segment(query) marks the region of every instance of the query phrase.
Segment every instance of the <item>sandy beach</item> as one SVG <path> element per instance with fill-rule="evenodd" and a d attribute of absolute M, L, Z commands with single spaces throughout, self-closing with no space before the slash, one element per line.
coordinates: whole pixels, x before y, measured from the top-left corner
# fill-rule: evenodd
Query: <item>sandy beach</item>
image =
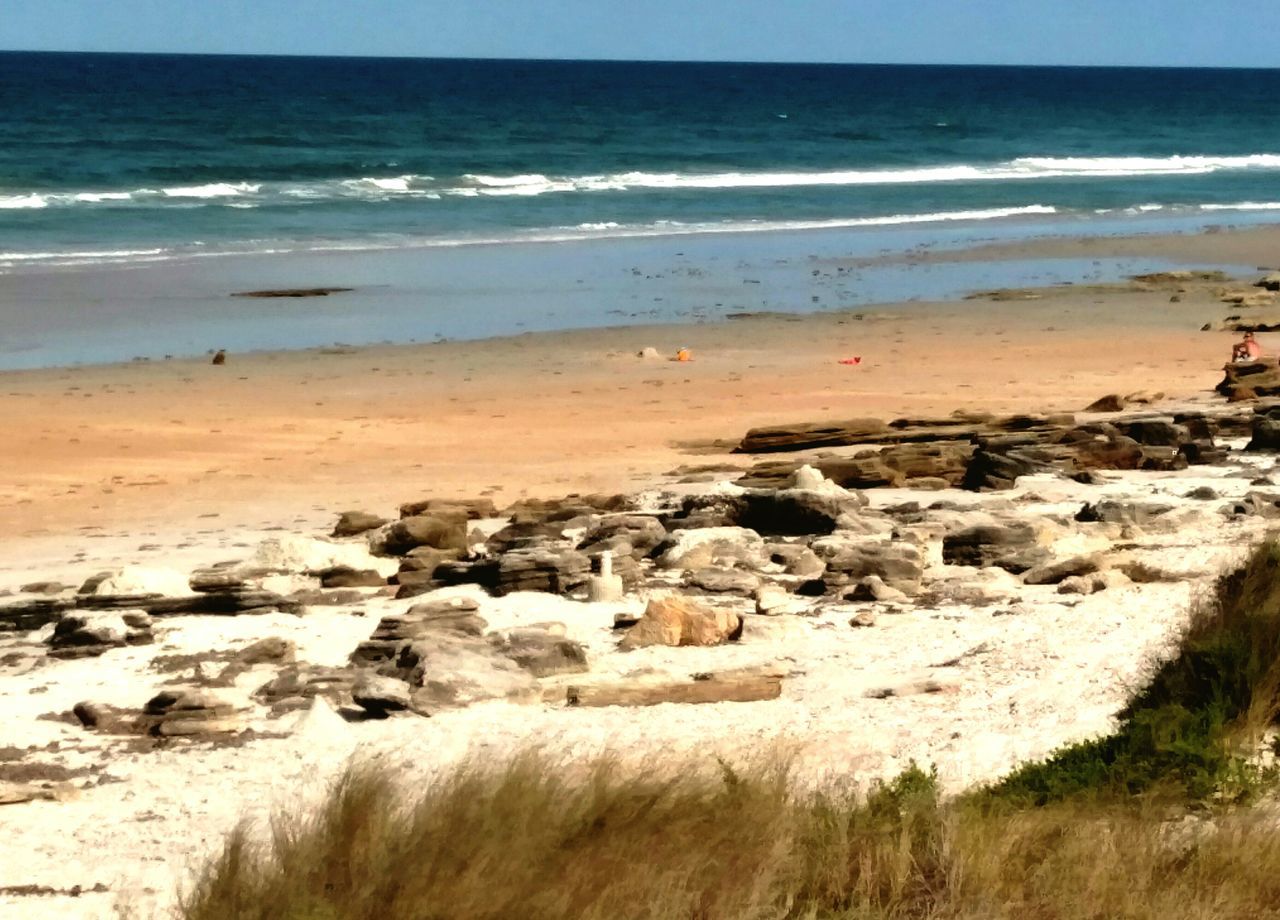
<path fill-rule="evenodd" d="M 1171 422 L 1177 412 L 1213 427 L 1230 406 L 1213 392 L 1234 334 L 1199 330 L 1240 309 L 1222 302 L 1224 291 L 1250 290 L 1256 272 L 1236 280 L 1082 283 L 941 302 L 903 302 L 808 314 L 753 313 L 721 321 L 548 332 L 473 341 L 230 354 L 223 366 L 192 358 L 0 373 L 0 506 L 5 507 L 0 607 L 156 604 L 148 586 L 230 578 L 234 591 L 264 592 L 281 605 L 231 616 L 200 613 L 146 617 L 147 644 L 113 647 L 96 657 L 54 656 L 54 622 L 6 634 L 2 650 L 11 673 L 0 699 L 5 777 L 50 770 L 47 790 L 4 811 L 33 818 L 0 846 L 0 907 L 8 917 L 100 917 L 123 903 L 144 916 L 164 916 L 179 886 L 237 820 L 316 795 L 352 756 L 377 759 L 424 781 L 467 756 L 499 757 L 534 743 L 569 761 L 611 750 L 640 759 L 655 751 L 740 758 L 780 744 L 795 748 L 805 782 L 886 777 L 913 761 L 935 765 L 950 792 L 992 779 L 1065 743 L 1105 732 L 1129 691 L 1177 634 L 1197 593 L 1269 527 L 1267 500 L 1249 497 L 1276 465 L 1269 454 L 1245 453 L 1240 420 L 1222 422 L 1227 461 L 1173 465 L 1166 446 L 1149 448 L 1153 464 L 1074 478 L 1044 467 L 993 493 L 939 487 L 847 489 L 824 480 L 802 500 L 846 509 L 821 535 L 765 537 L 824 553 L 818 569 L 863 551 L 906 554 L 907 580 L 812 598 L 757 533 L 730 526 L 734 557 L 711 567 L 731 588 L 696 589 L 694 596 L 746 624 L 740 638 L 710 647 L 620 650 L 615 616 L 642 617 L 651 598 L 698 583 L 700 568 L 657 551 L 680 543 L 687 495 L 758 495 L 731 482 L 761 458 L 732 452 L 750 427 L 863 418 L 938 419 L 959 411 L 1046 418 L 1065 411 L 1096 427 L 1112 417 L 1081 412 L 1101 395 L 1142 395 L 1133 418 L 1155 415 L 1185 440 L 1191 428 Z M 577 709 L 564 703 L 567 675 L 537 678 L 537 700 L 483 694 L 470 705 L 376 720 L 353 716 L 350 657 L 378 623 L 399 622 L 421 604 L 471 604 L 489 638 L 552 628 L 584 654 L 595 682 L 761 670 L 782 675 L 778 699 Z M 536 532 L 534 548 L 575 557 L 585 530 L 639 514 L 663 535 L 623 599 L 588 603 L 580 590 L 485 592 L 478 584 L 438 587 L 412 600 L 394 584 L 414 563 L 362 533 L 332 544 L 324 539 L 340 512 L 359 508 L 394 520 L 403 501 L 490 498 L 499 509 L 519 500 L 592 493 L 629 494 L 631 512 L 592 511 Z M 1090 241 L 1034 240 L 999 249 L 902 255 L 903 262 L 1078 257 L 1101 251 L 1182 264 L 1258 264 L 1280 231 L 1254 230 L 1203 236 Z M 235 707 L 238 734 L 160 740 L 82 728 L 68 712 L 78 701 L 134 713 L 160 688 L 196 682 Z M 975 524 L 1017 530 L 1034 562 L 1008 569 L 951 556 L 946 541 Z M 288 673 L 345 679 L 336 695 L 264 703 L 263 687 Z M 326 597 L 321 582 L 339 558 L 383 578 L 341 600 Z M 465 536 L 477 559 L 519 556 L 521 543 L 497 544 L 507 520 L 493 516 Z M 267 636 L 290 645 L 289 659 L 262 661 L 215 680 L 212 673 Z M 775 581 L 791 593 L 782 610 L 764 610 L 755 595 Z M 98 572 L 115 572 L 121 587 L 76 589 Z M 1081 506 L 1110 504 L 1120 511 L 1082 518 Z M 818 463 L 828 454 L 804 450 L 794 460 Z M 1053 571 L 1023 582 L 1035 564 Z"/>
<path fill-rule="evenodd" d="M 412 494 L 460 497 L 490 494 L 497 500 L 630 488 L 681 465 L 731 461 L 723 451 L 755 424 L 947 413 L 960 409 L 1012 412 L 1076 411 L 1107 392 L 1152 391 L 1188 398 L 1212 389 L 1231 338 L 1198 328 L 1231 312 L 1204 285 L 1172 304 L 1171 291 L 1082 286 L 1054 288 L 1035 300 L 902 303 L 803 315 L 754 315 L 724 322 L 564 331 L 466 342 L 237 354 L 217 368 L 203 358 L 3 373 L 0 421 L 8 435 L 0 446 L 0 501 L 11 507 L 5 539 L 68 534 L 112 534 L 131 528 L 212 520 L 231 526 L 354 507 L 388 508 Z M 1256 229 L 1200 236 L 1093 240 L 1033 240 L 1010 247 L 908 257 L 935 260 L 1071 257 L 1105 251 L 1175 260 L 1192 267 L 1208 263 L 1265 264 L 1262 255 L 1280 248 L 1280 232 Z M 688 364 L 664 360 L 686 345 L 695 357 Z M 660 359 L 636 357 L 651 346 Z M 858 356 L 856 367 L 837 363 Z"/>

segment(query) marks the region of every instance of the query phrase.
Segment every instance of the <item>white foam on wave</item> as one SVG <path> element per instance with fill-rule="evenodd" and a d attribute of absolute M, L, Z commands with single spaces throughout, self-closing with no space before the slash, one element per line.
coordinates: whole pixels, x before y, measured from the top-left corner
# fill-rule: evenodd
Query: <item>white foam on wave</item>
<path fill-rule="evenodd" d="M 246 194 L 253 194 L 259 192 L 262 186 L 258 184 L 244 182 L 236 183 L 221 182 L 195 186 L 185 186 L 164 188 L 160 190 L 162 195 L 168 198 L 189 198 L 206 199 L 226 197 L 236 197 Z"/>
<path fill-rule="evenodd" d="M 162 248 L 150 249 L 75 251 L 0 252 L 0 262 L 39 262 L 69 260 L 92 260 L 97 259 L 106 260 L 161 255 L 170 251 Z"/>
<path fill-rule="evenodd" d="M 1203 204 L 1199 206 L 1201 211 L 1265 211 L 1280 210 L 1280 202 L 1260 202 L 1246 201 L 1237 203 L 1221 204 Z"/>
<path fill-rule="evenodd" d="M 18 195 L 0 196 L 0 209 L 40 209 L 48 206 L 48 201 L 42 196 L 35 193 L 25 195 Z"/>
<path fill-rule="evenodd" d="M 372 176 L 304 182 L 217 182 L 201 185 L 135 189 L 129 191 L 36 192 L 0 196 L 0 208 L 41 208 L 46 206 L 163 203 L 173 206 L 193 202 L 224 204 L 250 196 L 265 203 L 275 200 L 319 202 L 344 199 L 392 200 L 403 197 L 433 200 L 446 198 L 513 197 L 598 192 L 815 188 L 1021 181 L 1056 179 L 1105 179 L 1131 177 L 1202 175 L 1224 171 L 1280 171 L 1280 153 L 1234 156 L 1104 157 L 1023 157 L 999 163 L 805 171 L 732 171 L 711 173 L 634 171 L 574 176 L 551 176 L 536 172 L 510 175 L 468 174 L 442 181 L 428 175 Z M 1134 207 L 1156 209 L 1155 204 Z"/>
<path fill-rule="evenodd" d="M 75 201 L 89 203 L 98 203 L 108 201 L 127 201 L 132 199 L 133 195 L 129 192 L 82 192 L 70 197 Z"/>

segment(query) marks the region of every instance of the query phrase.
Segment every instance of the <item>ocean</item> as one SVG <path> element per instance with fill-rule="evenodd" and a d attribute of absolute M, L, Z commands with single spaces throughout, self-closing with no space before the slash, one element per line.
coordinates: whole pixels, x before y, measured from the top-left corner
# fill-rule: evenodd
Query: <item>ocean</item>
<path fill-rule="evenodd" d="M 958 226 L 983 235 L 1185 226 L 1280 219 L 1280 71 L 569 62 L 1 53 L 0 66 L 0 273 L 100 262 L 146 262 L 210 254 L 448 247 L 470 244 L 823 229 L 914 228 L 913 242 Z"/>

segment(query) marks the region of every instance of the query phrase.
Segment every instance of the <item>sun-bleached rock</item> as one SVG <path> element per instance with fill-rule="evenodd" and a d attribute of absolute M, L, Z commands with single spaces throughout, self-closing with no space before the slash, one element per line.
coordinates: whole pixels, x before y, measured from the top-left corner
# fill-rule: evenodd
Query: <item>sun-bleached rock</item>
<path fill-rule="evenodd" d="M 739 637 L 742 629 L 742 618 L 735 612 L 701 603 L 691 598 L 679 595 L 668 595 L 650 600 L 642 617 L 627 633 L 620 644 L 621 649 L 632 649 L 655 645 L 670 646 L 708 646 L 719 645 Z"/>
<path fill-rule="evenodd" d="M 675 531 L 671 535 L 657 563 L 662 568 L 697 569 L 715 566 L 730 568 L 737 566 L 760 569 L 770 564 L 764 541 L 756 531 L 745 528 L 725 526 Z"/>
<path fill-rule="evenodd" d="M 188 577 L 175 569 L 155 566 L 131 565 L 114 571 L 93 586 L 92 590 L 83 592 L 99 597 L 169 597 L 190 595 L 191 590 L 188 584 Z"/>
<path fill-rule="evenodd" d="M 247 559 L 235 567 L 235 571 L 242 574 L 259 575 L 301 574 L 316 575 L 338 567 L 360 570 L 373 570 L 385 576 L 393 575 L 399 565 L 395 561 L 376 557 L 361 543 L 340 542 L 291 534 L 265 539 Z"/>

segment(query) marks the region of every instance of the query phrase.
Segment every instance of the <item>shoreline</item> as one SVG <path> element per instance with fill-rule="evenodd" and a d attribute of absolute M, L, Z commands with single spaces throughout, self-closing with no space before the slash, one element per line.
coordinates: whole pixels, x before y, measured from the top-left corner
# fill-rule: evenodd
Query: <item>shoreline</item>
<path fill-rule="evenodd" d="M 990 228 L 967 226 L 871 232 L 864 229 L 641 238 L 430 249 L 268 253 L 180 261 L 79 267 L 0 274 L 0 317 L 7 331 L 0 345 L 0 367 L 7 371 L 190 358 L 222 349 L 240 353 L 448 341 L 473 341 L 529 332 L 715 322 L 738 312 L 803 314 L 879 308 L 908 301 L 950 301 L 982 289 L 1118 282 L 1130 275 L 1175 268 L 1187 261 L 1205 262 L 1189 253 L 1183 235 L 1139 236 L 1126 256 L 1120 237 L 1058 236 L 1018 239 L 1018 227 Z M 232 296 L 245 290 L 340 288 L 332 296 L 256 301 Z M 1210 267 L 1244 272 L 1254 266 L 1241 246 L 1220 246 Z M 1280 226 L 1222 234 L 1233 239 L 1280 239 Z"/>
<path fill-rule="evenodd" d="M 193 359 L 0 372 L 0 422 L 11 435 L 0 447 L 0 501 L 15 509 L 3 541 L 206 520 L 205 514 L 251 524 L 257 503 L 293 511 L 393 505 L 413 493 L 458 497 L 492 494 L 498 502 L 577 491 L 622 491 L 684 465 L 726 461 L 726 447 L 756 425 L 865 416 L 944 415 L 958 409 L 1009 412 L 1077 411 L 1108 392 L 1158 391 L 1183 399 L 1211 390 L 1228 349 L 1228 335 L 1197 330 L 1231 312 L 1203 284 L 1170 303 L 1171 292 L 1120 285 L 1061 285 L 1040 290 L 1035 300 L 917 302 L 799 314 L 760 310 L 743 318 L 685 324 L 623 325 L 452 342 L 237 353 L 221 368 Z M 1275 229 L 1241 237 L 1247 250 L 1280 235 Z M 1225 235 L 1210 235 L 1221 256 L 1238 255 Z M 695 359 L 683 365 L 666 359 L 685 346 Z M 1191 246 L 1191 239 L 1159 242 L 1160 246 Z M 645 348 L 656 348 L 658 359 L 637 358 Z M 861 356 L 855 368 L 837 362 Z"/>

